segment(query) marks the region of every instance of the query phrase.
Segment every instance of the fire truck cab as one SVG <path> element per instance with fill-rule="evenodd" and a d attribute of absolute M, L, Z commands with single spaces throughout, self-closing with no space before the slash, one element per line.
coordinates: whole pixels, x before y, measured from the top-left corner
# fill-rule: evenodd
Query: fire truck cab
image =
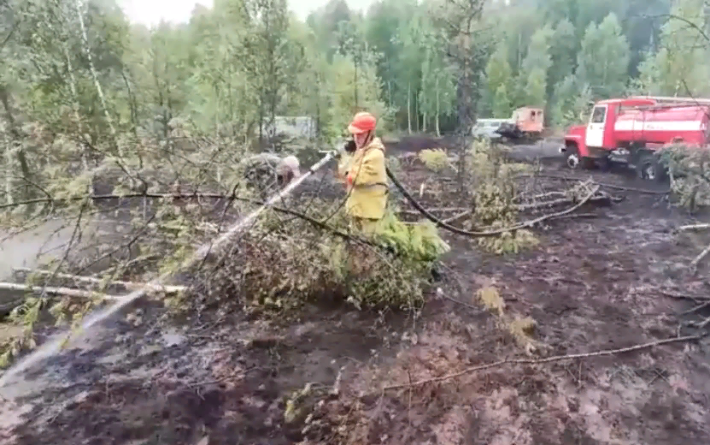
<path fill-rule="evenodd" d="M 710 140 L 710 100 L 704 99 L 658 97 L 630 97 L 626 98 L 603 100 L 595 104 L 587 124 L 569 127 L 564 139 L 564 146 L 559 150 L 564 154 L 567 166 L 571 168 L 588 168 L 596 164 L 607 167 L 612 163 L 623 163 L 635 169 L 640 177 L 651 180 L 662 180 L 665 176 L 665 172 L 654 153 L 665 146 L 680 142 L 692 146 L 706 146 Z"/>

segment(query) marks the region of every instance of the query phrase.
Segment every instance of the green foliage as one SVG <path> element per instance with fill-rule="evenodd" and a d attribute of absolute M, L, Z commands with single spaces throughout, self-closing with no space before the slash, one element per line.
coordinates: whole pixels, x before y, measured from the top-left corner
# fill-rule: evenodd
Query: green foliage
<path fill-rule="evenodd" d="M 332 68 L 328 80 L 328 84 L 333 89 L 329 92 L 332 102 L 328 111 L 327 126 L 324 130 L 324 135 L 329 138 L 336 138 L 344 133 L 353 115 L 359 110 L 367 110 L 375 115 L 378 119 L 378 131 L 385 132 L 391 129 L 393 110 L 380 100 L 381 88 L 381 83 L 375 72 L 375 67 L 371 64 L 360 66 L 353 57 L 336 54 L 333 59 Z"/>
<path fill-rule="evenodd" d="M 438 148 L 436 149 L 427 149 L 421 150 L 418 154 L 419 160 L 429 169 L 436 172 L 440 172 L 452 166 L 445 150 Z"/>
<path fill-rule="evenodd" d="M 577 73 L 581 81 L 591 86 L 597 97 L 611 97 L 620 95 L 625 91 L 628 78 L 629 52 L 629 46 L 618 19 L 614 13 L 610 13 L 599 25 L 590 24 L 586 31 L 581 44 L 581 50 L 578 57 L 578 69 Z"/>
<path fill-rule="evenodd" d="M 446 55 L 441 45 L 435 29 L 430 21 L 424 21 L 425 28 L 422 37 L 423 55 L 421 88 L 418 95 L 419 109 L 422 114 L 423 130 L 426 131 L 433 117 L 433 129 L 436 135 L 440 135 L 440 118 L 451 116 L 454 112 L 456 95 L 455 80 L 455 72 L 446 60 Z"/>
<path fill-rule="evenodd" d="M 435 227 L 425 222 L 410 225 L 398 221 L 394 215 L 388 213 L 372 239 L 383 247 L 376 247 L 323 234 L 307 225 L 298 224 L 264 225 L 251 230 L 241 241 L 238 255 L 233 256 L 215 272 L 210 272 L 209 284 L 214 291 L 209 290 L 202 296 L 216 304 L 226 304 L 230 299 L 247 305 L 277 309 L 293 308 L 307 301 L 347 301 L 358 307 L 389 307 L 412 309 L 423 302 L 423 292 L 427 288 L 431 263 L 448 250 L 448 245 L 438 237 Z M 347 222 L 341 213 L 329 221 L 341 230 L 347 230 Z"/>
<path fill-rule="evenodd" d="M 553 31 L 551 27 L 547 26 L 538 30 L 532 35 L 528 49 L 527 54 L 522 63 L 520 72 L 517 79 L 517 86 L 516 95 L 514 101 L 514 108 L 522 106 L 540 106 L 544 107 L 547 101 L 547 84 L 548 72 L 552 64 L 552 60 L 550 54 L 550 41 L 553 36 Z"/>
<path fill-rule="evenodd" d="M 671 13 L 673 17 L 663 25 L 660 38 L 660 50 L 655 54 L 647 52 L 640 67 L 637 88 L 641 93 L 674 96 L 687 96 L 694 97 L 710 94 L 710 87 L 707 80 L 710 75 L 710 65 L 708 57 L 710 53 L 708 43 L 699 30 L 707 29 L 708 21 L 704 8 L 704 0 L 680 0 L 674 4 Z"/>
<path fill-rule="evenodd" d="M 524 92 L 525 104 L 532 106 L 544 107 L 546 100 L 546 92 L 547 88 L 546 83 L 546 72 L 541 68 L 536 68 L 528 74 Z"/>
<path fill-rule="evenodd" d="M 8 368 L 22 352 L 30 351 L 36 348 L 35 328 L 43 324 L 43 309 L 47 307 L 50 318 L 55 326 L 70 326 L 72 334 L 76 332 L 84 316 L 101 304 L 102 299 L 98 293 L 90 298 L 76 299 L 69 297 L 62 297 L 57 300 L 51 300 L 46 297 L 39 297 L 31 289 L 25 293 L 24 300 L 11 311 L 4 326 L 0 325 L 0 329 L 7 329 L 15 334 L 0 339 L 0 369 Z M 29 274 L 26 279 L 25 286 L 43 286 L 42 274 Z M 53 262 L 50 262 L 45 266 L 49 269 Z"/>
<path fill-rule="evenodd" d="M 554 34 L 552 27 L 547 26 L 538 30 L 532 35 L 526 56 L 522 64 L 522 72 L 526 73 L 530 73 L 537 69 L 544 71 L 546 75 L 552 64 L 552 60 L 550 56 L 550 42 Z"/>
<path fill-rule="evenodd" d="M 587 121 L 589 112 L 594 103 L 591 88 L 585 84 L 581 84 L 579 80 L 573 75 L 569 75 L 556 87 L 553 98 L 553 105 L 551 111 L 551 116 L 553 123 L 561 127 L 565 127 L 572 124 L 582 123 Z"/>
<path fill-rule="evenodd" d="M 576 65 L 577 41 L 575 35 L 575 28 L 568 18 L 564 18 L 556 24 L 550 43 L 550 55 L 554 69 L 550 70 L 549 75 L 549 90 L 551 94 L 557 85 L 574 72 Z"/>
<path fill-rule="evenodd" d="M 501 45 L 493 54 L 490 58 L 486 67 L 486 76 L 487 88 L 486 93 L 491 97 L 491 109 L 495 118 L 509 118 L 512 114 L 512 104 L 510 94 L 513 91 L 514 85 L 512 81 L 512 70 L 508 61 L 508 56 L 506 47 Z"/>
<path fill-rule="evenodd" d="M 505 159 L 504 153 L 486 141 L 476 141 L 467 155 L 467 161 L 475 179 L 472 192 L 473 197 L 472 204 L 473 212 L 467 226 L 477 230 L 494 231 L 515 226 L 518 222 L 518 215 L 514 200 L 516 193 L 515 183 L 512 177 L 531 167 L 508 163 Z M 475 242 L 485 250 L 497 254 L 518 253 L 524 249 L 536 246 L 539 242 L 530 231 L 523 229 L 512 231 L 508 231 L 499 236 L 477 238 Z"/>
<path fill-rule="evenodd" d="M 506 84 L 501 84 L 495 91 L 493 98 L 493 103 L 492 110 L 494 118 L 509 118 L 512 114 L 513 110 L 511 104 L 511 99 Z"/>
<path fill-rule="evenodd" d="M 659 161 L 668 170 L 671 180 L 671 188 L 678 205 L 691 211 L 695 212 L 710 206 L 710 154 L 707 149 L 681 144 L 676 144 L 665 148 L 659 154 Z"/>
<path fill-rule="evenodd" d="M 388 212 L 380 223 L 375 238 L 380 243 L 391 248 L 397 256 L 405 258 L 414 262 L 430 263 L 438 259 L 442 255 L 448 252 L 450 248 L 446 242 L 440 238 L 436 227 L 430 220 L 422 220 L 414 224 L 406 223 L 399 220 L 393 212 Z"/>

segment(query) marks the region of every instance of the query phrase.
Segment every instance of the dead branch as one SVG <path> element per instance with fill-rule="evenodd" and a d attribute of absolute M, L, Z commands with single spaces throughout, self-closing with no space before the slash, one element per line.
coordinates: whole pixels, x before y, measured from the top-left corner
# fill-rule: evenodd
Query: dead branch
<path fill-rule="evenodd" d="M 684 315 L 689 315 L 704 309 L 710 306 L 710 301 L 706 301 L 706 302 L 699 305 L 689 310 L 682 313 L 681 315 L 686 316 Z"/>
<path fill-rule="evenodd" d="M 468 210 L 466 211 L 458 214 L 444 220 L 443 219 L 443 223 L 450 224 L 472 214 L 472 210 Z"/>
<path fill-rule="evenodd" d="M 87 199 L 93 201 L 120 199 L 137 199 L 141 198 L 152 199 L 224 199 L 232 201 L 236 201 L 247 202 L 256 205 L 265 205 L 264 201 L 232 195 L 215 193 L 193 193 L 189 194 L 157 193 L 135 193 L 122 195 L 111 194 L 103 195 L 92 195 L 81 197 L 70 197 L 63 200 L 66 201 L 77 201 Z M 344 233 L 325 223 L 293 210 L 271 205 L 270 209 L 275 211 L 297 217 L 306 221 L 317 227 L 330 232 L 344 239 L 374 246 L 375 244 L 363 239 L 350 235 Z M 10 204 L 0 205 L 0 210 L 4 208 L 41 203 L 54 202 L 49 198 L 38 198 L 30 200 L 17 202 Z"/>
<path fill-rule="evenodd" d="M 530 204 L 524 204 L 516 205 L 515 209 L 522 212 L 527 211 L 536 210 L 574 204 L 574 199 L 567 198 L 553 200 Z M 614 198 L 601 193 L 599 196 L 594 196 L 589 199 L 587 203 L 593 203 L 601 205 L 608 205 L 612 202 L 617 202 L 621 200 L 620 198 Z"/>
<path fill-rule="evenodd" d="M 431 212 L 446 213 L 457 212 L 461 212 L 466 210 L 465 208 L 457 207 L 450 208 L 435 208 L 427 209 Z M 420 211 L 404 210 L 400 210 L 398 213 L 406 215 L 410 215 L 415 216 L 421 215 Z"/>
<path fill-rule="evenodd" d="M 577 214 L 571 214 L 558 216 L 550 218 L 552 220 L 570 219 L 577 218 L 593 218 L 598 216 L 597 214 L 591 213 L 579 213 Z"/>
<path fill-rule="evenodd" d="M 710 229 L 710 224 L 696 224 L 694 225 L 687 225 L 679 227 L 678 231 L 684 231 L 701 230 L 705 230 Z"/>
<path fill-rule="evenodd" d="M 710 255 L 710 245 L 709 245 L 691 262 L 690 267 L 694 269 L 698 266 L 699 262 L 703 260 L 709 253 Z"/>
<path fill-rule="evenodd" d="M 0 290 L 15 291 L 30 291 L 39 294 L 46 294 L 62 296 L 75 297 L 89 299 L 99 298 L 105 300 L 109 300 L 118 301 L 124 299 L 124 297 L 101 294 L 89 291 L 80 290 L 60 287 L 53 287 L 33 286 L 29 285 L 3 282 L 0 282 Z"/>
<path fill-rule="evenodd" d="M 534 195 L 528 198 L 527 199 L 531 201 L 536 201 L 543 200 L 547 198 L 558 197 L 566 197 L 566 193 L 561 191 L 552 191 L 554 192 L 543 193 Z M 521 197 L 526 197 L 523 195 L 521 195 Z"/>
<path fill-rule="evenodd" d="M 705 337 L 709 334 L 701 334 L 692 336 L 678 337 L 660 340 L 638 345 L 618 349 L 597 351 L 595 352 L 555 356 L 542 359 L 506 359 L 482 365 L 467 368 L 462 371 L 444 376 L 421 380 L 410 384 L 403 384 L 386 386 L 383 390 L 385 391 L 411 388 L 421 386 L 430 383 L 439 383 L 457 378 L 480 371 L 500 367 L 506 365 L 538 365 L 568 360 L 583 359 L 604 356 L 610 356 L 647 349 L 658 346 L 676 343 L 682 343 L 696 341 Z"/>
<path fill-rule="evenodd" d="M 196 199 L 202 198 L 213 199 L 225 199 L 244 200 L 247 198 L 240 198 L 233 195 L 216 193 L 193 193 L 189 194 L 185 193 L 132 193 L 130 194 L 115 194 L 76 196 L 67 197 L 59 199 L 49 197 L 39 198 L 0 205 L 0 210 L 8 208 L 36 204 L 63 202 L 80 201 L 86 200 L 95 201 L 145 198 L 146 199 L 187 199 L 191 198 Z"/>
<path fill-rule="evenodd" d="M 685 300 L 702 301 L 710 301 L 710 297 L 698 296 L 689 295 L 685 294 L 681 294 L 663 290 L 659 292 L 664 296 L 669 298 Z"/>
<path fill-rule="evenodd" d="M 467 231 L 450 225 L 439 219 L 433 215 L 418 202 L 392 173 L 387 167 L 387 173 L 389 178 L 408 201 L 427 218 L 438 226 L 457 234 L 475 238 L 497 236 L 513 231 L 524 229 L 535 225 L 549 219 L 558 217 L 569 214 L 573 212 L 588 202 L 599 190 L 600 186 L 596 184 L 587 196 L 575 205 L 565 210 L 553 214 L 545 215 L 535 219 L 526 221 L 520 224 L 514 226 L 487 232 L 477 232 Z"/>
<path fill-rule="evenodd" d="M 593 184 L 601 187 L 623 191 L 634 192 L 643 194 L 658 195 L 667 195 L 671 193 L 672 190 L 658 191 L 628 187 L 594 181 Z M 513 179 L 536 178 L 543 178 L 577 182 L 585 182 L 590 179 L 586 179 L 548 174 L 540 174 L 532 175 L 526 174 L 528 175 L 518 175 Z"/>
<path fill-rule="evenodd" d="M 686 326 L 693 327 L 700 329 L 705 329 L 709 324 L 710 326 L 710 317 L 706 317 L 702 322 L 690 322 L 686 323 Z"/>
<path fill-rule="evenodd" d="M 146 287 L 154 291 L 170 294 L 178 293 L 187 290 L 186 286 L 171 285 L 173 286 L 154 285 L 147 283 L 120 281 L 107 281 L 92 277 L 83 276 L 60 273 L 55 273 L 51 271 L 43 270 L 35 270 L 27 268 L 14 268 L 13 272 L 19 273 L 24 275 L 35 274 L 54 277 L 61 279 L 71 280 L 79 283 L 83 283 L 95 285 L 112 285 L 121 286 L 130 291 L 136 290 Z"/>

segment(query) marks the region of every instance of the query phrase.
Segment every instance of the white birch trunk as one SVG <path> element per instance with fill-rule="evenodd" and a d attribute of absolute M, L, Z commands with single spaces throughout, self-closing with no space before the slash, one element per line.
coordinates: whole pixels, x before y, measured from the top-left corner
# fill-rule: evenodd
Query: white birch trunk
<path fill-rule="evenodd" d="M 98 78 L 88 40 L 88 36 L 84 22 L 82 8 L 83 10 L 82 0 L 75 0 L 75 4 L 82 34 L 82 38 L 85 52 L 87 57 L 94 84 L 100 99 L 105 116 L 115 143 L 117 144 L 119 152 L 119 156 L 123 158 L 123 153 L 121 148 L 118 144 L 116 131 L 113 124 L 110 114 L 108 110 L 104 93 Z"/>

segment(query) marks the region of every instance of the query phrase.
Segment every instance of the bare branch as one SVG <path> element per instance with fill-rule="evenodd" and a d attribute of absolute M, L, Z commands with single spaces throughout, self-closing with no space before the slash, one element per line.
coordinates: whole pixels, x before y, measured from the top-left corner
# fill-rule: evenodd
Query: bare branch
<path fill-rule="evenodd" d="M 176 293 L 185 291 L 188 287 L 184 286 L 170 285 L 153 285 L 149 283 L 132 282 L 116 280 L 108 281 L 92 277 L 60 273 L 54 273 L 51 271 L 41 270 L 37 270 L 26 268 L 14 268 L 13 271 L 24 274 L 35 274 L 74 281 L 78 283 L 84 283 L 92 285 L 114 285 L 121 286 L 129 290 L 134 290 L 146 287 L 156 292 L 171 293 Z"/>
<path fill-rule="evenodd" d="M 680 343 L 684 343 L 697 341 L 709 335 L 708 334 L 670 338 L 618 349 L 608 350 L 604 350 L 595 352 L 555 356 L 537 360 L 531 359 L 507 359 L 482 365 L 471 367 L 459 372 L 435 378 L 421 380 L 410 384 L 403 384 L 386 386 L 383 390 L 387 391 L 403 389 L 407 389 L 411 387 L 416 387 L 431 383 L 439 383 L 454 379 L 477 372 L 507 365 L 538 365 L 570 360 L 591 358 L 605 356 L 610 356 L 633 352 L 669 344 Z"/>
<path fill-rule="evenodd" d="M 87 299 L 93 299 L 98 298 L 104 300 L 122 301 L 125 297 L 100 294 L 94 292 L 60 287 L 51 287 L 33 286 L 21 284 L 0 282 L 0 290 L 32 292 L 43 295 L 46 294 L 63 296 L 76 297 Z"/>

